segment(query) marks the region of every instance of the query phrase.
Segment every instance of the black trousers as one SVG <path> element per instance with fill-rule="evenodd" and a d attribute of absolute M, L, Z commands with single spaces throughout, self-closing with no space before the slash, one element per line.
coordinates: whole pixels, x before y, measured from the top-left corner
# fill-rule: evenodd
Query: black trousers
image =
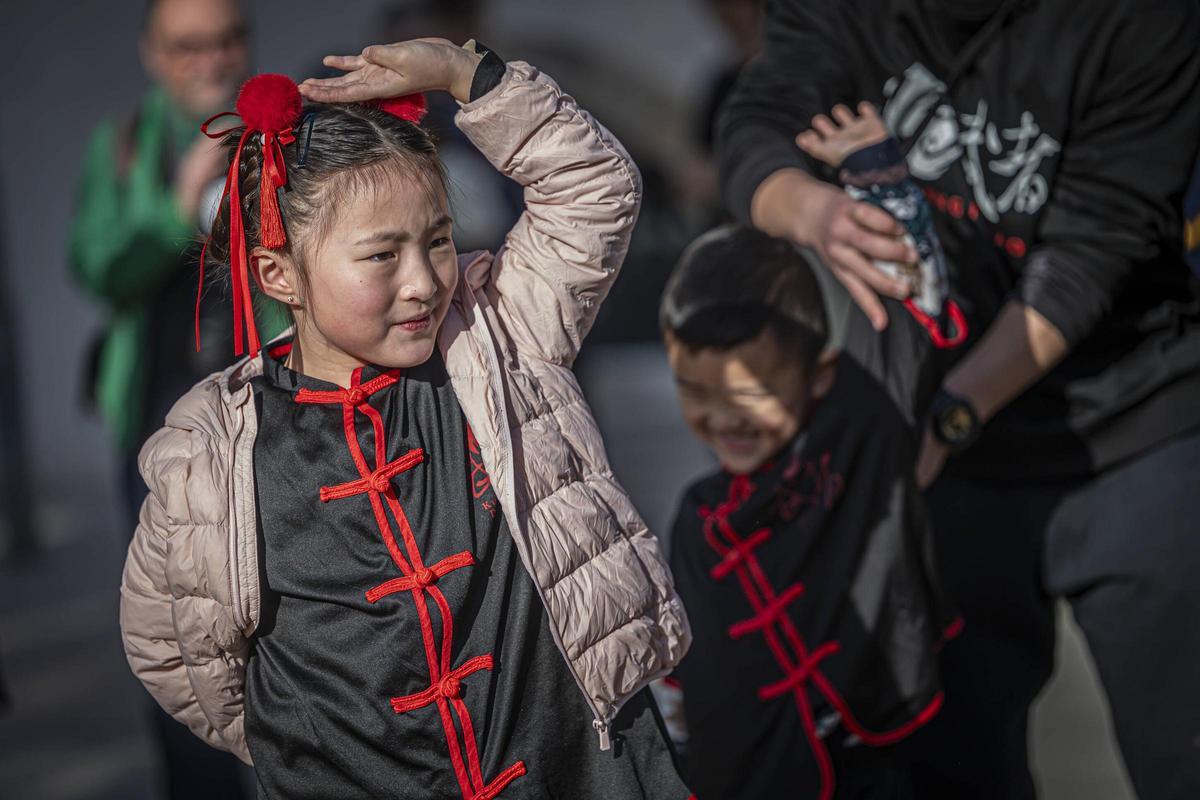
<path fill-rule="evenodd" d="M 917 797 L 974 800 L 1023 800 L 1036 796 L 1027 761 L 1027 719 L 1030 705 L 1052 673 L 1055 641 L 1054 598 L 1066 597 L 1089 645 L 1112 710 L 1118 742 L 1140 800 L 1193 800 L 1200 797 L 1200 433 L 1193 433 L 1157 447 L 1093 479 L 1055 485 L 995 485 L 945 476 L 928 493 L 945 583 L 967 621 L 962 636 L 947 645 L 941 657 L 947 702 L 940 717 L 912 740 Z"/>

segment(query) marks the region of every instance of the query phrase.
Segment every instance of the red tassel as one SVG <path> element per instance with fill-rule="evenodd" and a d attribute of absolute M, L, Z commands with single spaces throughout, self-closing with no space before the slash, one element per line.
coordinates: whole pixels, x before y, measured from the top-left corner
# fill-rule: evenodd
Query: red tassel
<path fill-rule="evenodd" d="M 269 249 L 278 249 L 284 247 L 286 243 L 286 234 L 283 226 L 281 213 L 279 208 L 277 192 L 264 169 L 260 186 L 260 241 L 262 246 Z"/>

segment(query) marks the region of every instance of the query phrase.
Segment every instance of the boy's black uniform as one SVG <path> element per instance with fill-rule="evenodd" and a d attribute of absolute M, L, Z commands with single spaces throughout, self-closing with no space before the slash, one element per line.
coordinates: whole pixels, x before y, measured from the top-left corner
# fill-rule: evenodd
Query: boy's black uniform
<path fill-rule="evenodd" d="M 924 408 L 933 385 L 928 334 L 899 303 L 888 303 L 892 324 L 881 336 L 856 308 L 850 318 L 833 390 L 819 401 L 800 436 L 778 457 L 748 476 L 719 473 L 698 482 L 686 494 L 672 534 L 670 564 L 693 627 L 693 647 L 677 671 L 690 732 L 686 773 L 699 798 L 831 797 L 835 768 L 843 797 L 866 790 L 874 797 L 907 797 L 903 761 L 879 747 L 896 743 L 936 714 L 942 701 L 934 651 L 954 623 L 930 569 L 929 531 L 912 471 L 917 443 L 914 412 Z"/>
<path fill-rule="evenodd" d="M 1183 258 L 1179 207 L 1200 140 L 1200 9 L 1195 0 L 1109 0 L 1083 4 L 1058 0 L 777 0 L 769 5 L 764 54 L 744 72 L 719 125 L 726 201 L 743 218 L 762 179 L 786 166 L 833 178 L 794 147 L 793 136 L 838 102 L 878 103 L 932 204 L 953 282 L 978 338 L 1004 302 L 1015 297 L 1052 322 L 1072 348 L 1063 363 L 989 422 L 982 439 L 950 465 L 930 496 L 947 586 L 968 620 L 963 640 L 945 653 L 947 709 L 930 733 L 952 722 L 930 749 L 931 794 L 1010 800 L 1034 796 L 1025 756 L 1027 707 L 1051 673 L 1054 635 L 1053 595 L 1069 595 L 1097 662 L 1133 782 L 1143 796 L 1190 798 L 1200 795 L 1200 700 L 1192 674 L 1162 665 L 1200 660 L 1200 636 L 1187 621 L 1200 601 L 1194 578 L 1200 559 L 1192 520 L 1199 511 L 1193 480 L 1200 458 L 1200 297 Z"/>

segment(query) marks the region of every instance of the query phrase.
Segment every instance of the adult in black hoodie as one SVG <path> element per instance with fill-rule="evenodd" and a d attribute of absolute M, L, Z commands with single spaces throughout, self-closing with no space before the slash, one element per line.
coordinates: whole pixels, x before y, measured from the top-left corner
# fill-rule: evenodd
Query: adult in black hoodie
<path fill-rule="evenodd" d="M 972 324 L 973 346 L 946 375 L 939 407 L 988 423 L 972 445 L 972 424 L 958 425 L 959 451 L 943 471 L 954 426 L 932 424 L 918 467 L 923 482 L 937 481 L 929 493 L 947 584 L 965 612 L 966 633 L 944 653 L 945 713 L 923 737 L 933 745 L 923 797 L 1033 797 L 1025 746 L 1027 708 L 1053 669 L 1053 595 L 1069 596 L 1096 660 L 1132 780 L 1142 798 L 1200 798 L 1200 627 L 1193 622 L 1200 605 L 1200 542 L 1194 535 L 1200 500 L 1200 297 L 1183 257 L 1180 205 L 1200 139 L 1200 8 L 1195 0 L 776 0 L 768 6 L 764 53 L 745 69 L 718 125 L 724 192 L 735 215 L 815 248 L 879 327 L 888 319 L 875 293 L 903 296 L 907 288 L 872 267 L 871 259 L 903 260 L 905 249 L 835 186 L 835 176 L 794 147 L 794 136 L 837 103 L 873 102 L 907 151 L 909 166 L 933 203 L 955 290 Z"/>

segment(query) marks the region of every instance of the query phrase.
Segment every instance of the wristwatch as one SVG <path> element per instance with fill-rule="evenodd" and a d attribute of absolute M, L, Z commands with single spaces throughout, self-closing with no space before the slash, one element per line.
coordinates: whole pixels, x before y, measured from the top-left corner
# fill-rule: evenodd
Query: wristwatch
<path fill-rule="evenodd" d="M 959 453 L 966 449 L 978 439 L 982 426 L 980 419 L 970 401 L 943 389 L 939 389 L 933 399 L 931 407 L 931 428 L 934 436 L 954 453 Z"/>

